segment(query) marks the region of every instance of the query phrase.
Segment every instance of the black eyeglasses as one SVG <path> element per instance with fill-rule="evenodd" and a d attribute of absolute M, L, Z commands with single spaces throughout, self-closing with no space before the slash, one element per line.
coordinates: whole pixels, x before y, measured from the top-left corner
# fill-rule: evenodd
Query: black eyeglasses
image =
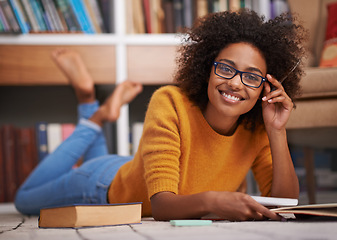
<path fill-rule="evenodd" d="M 231 66 L 224 63 L 216 62 L 214 62 L 214 73 L 218 76 L 227 79 L 231 79 L 235 77 L 238 73 L 240 75 L 241 81 L 243 84 L 249 87 L 255 88 L 259 88 L 260 87 L 262 83 L 266 81 L 266 78 L 263 77 L 257 74 L 256 74 L 249 72 L 243 72 L 238 70 Z"/>

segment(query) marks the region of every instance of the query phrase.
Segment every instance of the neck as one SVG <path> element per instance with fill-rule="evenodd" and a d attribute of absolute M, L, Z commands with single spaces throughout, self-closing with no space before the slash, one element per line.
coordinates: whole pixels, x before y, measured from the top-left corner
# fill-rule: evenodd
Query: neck
<path fill-rule="evenodd" d="M 238 117 L 232 117 L 217 115 L 213 113 L 212 113 L 206 109 L 203 113 L 204 118 L 205 118 L 208 123 L 212 128 L 215 131 L 219 134 L 226 136 L 230 136 L 234 134 L 238 126 Z"/>

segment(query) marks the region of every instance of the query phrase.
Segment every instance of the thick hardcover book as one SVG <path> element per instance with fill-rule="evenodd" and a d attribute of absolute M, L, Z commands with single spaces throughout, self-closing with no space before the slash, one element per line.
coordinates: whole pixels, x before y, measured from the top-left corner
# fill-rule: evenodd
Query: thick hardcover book
<path fill-rule="evenodd" d="M 41 228 L 77 228 L 84 227 L 107 226 L 128 224 L 141 223 L 141 208 L 142 204 L 138 202 L 134 203 L 117 204 L 97 205 L 76 205 L 64 206 L 52 208 L 40 209 L 39 226 Z"/>

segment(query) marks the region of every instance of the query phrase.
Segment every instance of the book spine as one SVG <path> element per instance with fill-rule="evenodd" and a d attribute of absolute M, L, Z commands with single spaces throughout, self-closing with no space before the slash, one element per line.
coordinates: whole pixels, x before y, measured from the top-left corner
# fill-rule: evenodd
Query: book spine
<path fill-rule="evenodd" d="M 6 174 L 5 170 L 4 153 L 3 149 L 4 145 L 3 138 L 4 140 L 3 133 L 3 129 L 1 126 L 0 131 L 0 167 L 0 202 L 5 202 L 6 200 L 5 194 L 6 190 L 6 183 L 5 174 Z"/>
<path fill-rule="evenodd" d="M 72 32 L 76 32 L 81 30 L 79 25 L 70 5 L 69 1 L 65 0 L 56 0 L 56 4 L 57 8 L 61 13 L 63 16 L 67 26 L 67 29 Z"/>
<path fill-rule="evenodd" d="M 11 125 L 3 125 L 2 128 L 3 133 L 2 136 L 4 165 L 5 171 L 5 182 L 6 186 L 5 199 L 6 202 L 13 202 L 17 188 L 16 169 L 16 154 L 15 147 L 16 149 L 15 134 L 15 127 Z"/>
<path fill-rule="evenodd" d="M 25 128 L 17 128 L 16 132 L 17 132 L 16 139 L 17 137 L 17 143 L 16 148 L 17 156 L 16 160 L 17 166 L 17 179 L 18 185 L 21 185 L 29 175 L 35 167 L 37 164 L 37 152 L 35 136 L 35 131 L 34 127 L 27 127 Z"/>
<path fill-rule="evenodd" d="M 37 147 L 38 157 L 39 162 L 40 162 L 48 155 L 48 151 L 47 132 L 47 123 L 45 122 L 38 122 L 35 127 L 36 135 L 36 142 Z"/>
<path fill-rule="evenodd" d="M 111 33 L 113 32 L 113 28 L 112 19 L 113 19 L 111 13 L 112 12 L 111 9 L 113 5 L 113 3 L 109 0 L 97 0 L 103 20 L 104 28 L 107 33 Z"/>
<path fill-rule="evenodd" d="M 29 33 L 29 30 L 26 22 L 21 8 L 20 8 L 18 0 L 9 0 L 11 6 L 13 10 L 14 14 L 16 18 L 22 33 L 24 34 Z"/>
<path fill-rule="evenodd" d="M 19 25 L 13 12 L 8 0 L 1 0 L 0 3 L 5 16 L 9 24 L 11 31 L 11 32 L 16 33 L 21 33 L 21 30 Z"/>
<path fill-rule="evenodd" d="M 8 22 L 1 6 L 0 4 L 0 18 L 2 22 L 3 28 L 3 32 L 10 32 L 11 30 L 11 28 Z"/>
<path fill-rule="evenodd" d="M 85 8 L 83 1 L 77 0 L 69 0 L 69 2 L 71 6 L 79 24 L 80 24 L 81 30 L 85 33 L 91 34 L 95 32 L 93 28 L 88 14 Z"/>
<path fill-rule="evenodd" d="M 39 30 L 42 31 L 47 31 L 48 29 L 45 21 L 43 16 L 42 9 L 38 0 L 29 0 L 35 17 L 39 26 Z"/>
<path fill-rule="evenodd" d="M 61 124 L 57 123 L 48 123 L 47 126 L 47 139 L 48 149 L 48 153 L 50 153 L 54 152 L 57 147 L 62 143 L 62 135 Z"/>
<path fill-rule="evenodd" d="M 39 27 L 37 20 L 33 12 L 33 10 L 31 4 L 30 5 L 29 0 L 21 0 L 22 5 L 24 10 L 26 13 L 26 14 L 31 26 L 31 30 L 35 32 L 38 32 L 40 30 Z"/>

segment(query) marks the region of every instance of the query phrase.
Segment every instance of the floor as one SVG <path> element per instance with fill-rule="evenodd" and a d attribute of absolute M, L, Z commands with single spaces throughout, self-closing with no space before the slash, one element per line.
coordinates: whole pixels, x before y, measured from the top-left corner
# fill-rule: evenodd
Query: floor
<path fill-rule="evenodd" d="M 284 240 L 300 239 L 307 240 L 328 240 L 336 239 L 337 233 L 337 221 L 318 221 L 314 222 L 306 221 L 297 221 L 277 222 L 273 221 L 249 222 L 232 222 L 222 221 L 214 222 L 209 226 L 187 227 L 177 227 L 171 226 L 169 222 L 159 222 L 149 218 L 144 218 L 140 224 L 106 227 L 74 229 L 39 229 L 37 226 L 38 217 L 31 217 L 23 216 L 17 212 L 12 204 L 8 203 L 4 204 L 0 204 L 0 240 L 24 240 L 32 239 L 36 240 L 45 239 L 52 240 L 56 239 L 69 240 L 77 240 L 123 239 L 142 240 L 173 239 L 177 240 L 182 239 L 186 240 L 191 239 L 195 240 L 202 239 L 252 239 L 265 240 L 263 239 Z"/>

